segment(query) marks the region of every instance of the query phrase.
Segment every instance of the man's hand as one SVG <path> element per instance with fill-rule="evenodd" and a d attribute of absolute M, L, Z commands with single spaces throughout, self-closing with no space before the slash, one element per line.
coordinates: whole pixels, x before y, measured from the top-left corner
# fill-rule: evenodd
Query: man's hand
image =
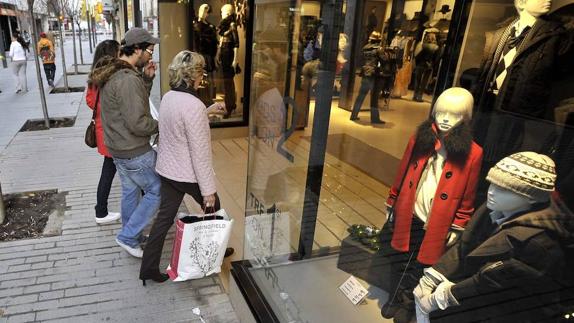
<path fill-rule="evenodd" d="M 153 78 L 155 75 L 157 67 L 155 62 L 154 62 L 150 60 L 146 65 L 144 68 L 144 74 L 149 78 Z"/>
<path fill-rule="evenodd" d="M 215 194 L 211 194 L 213 195 L 205 196 L 203 198 L 203 204 L 205 211 L 208 211 L 209 208 L 214 208 L 216 200 Z"/>

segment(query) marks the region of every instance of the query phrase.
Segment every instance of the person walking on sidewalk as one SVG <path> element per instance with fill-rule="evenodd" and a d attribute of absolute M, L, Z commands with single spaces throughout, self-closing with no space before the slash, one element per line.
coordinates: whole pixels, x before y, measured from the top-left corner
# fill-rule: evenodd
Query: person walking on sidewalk
<path fill-rule="evenodd" d="M 12 36 L 12 41 L 10 46 L 9 55 L 12 59 L 12 64 L 13 72 L 17 82 L 16 93 L 20 93 L 21 92 L 25 93 L 28 91 L 26 74 L 27 62 L 25 43 L 21 36 L 15 32 Z"/>
<path fill-rule="evenodd" d="M 161 202 L 158 215 L 155 220 L 145 247 L 140 273 L 140 278 L 145 284 L 145 280 L 150 279 L 159 282 L 165 282 L 168 278 L 167 274 L 161 273 L 159 267 L 162 250 L 167 232 L 173 224 L 178 210 L 186 193 L 192 196 L 196 202 L 202 206 L 204 210 L 217 211 L 220 207 L 220 202 L 216 191 L 215 176 L 212 164 L 210 132 L 208 113 L 205 106 L 197 96 L 197 90 L 203 78 L 205 62 L 201 54 L 185 50 L 177 54 L 169 66 L 169 83 L 172 91 L 167 92 L 162 99 L 160 107 L 159 127 L 160 131 L 158 150 L 158 157 L 156 169 L 161 178 Z M 227 248 L 226 256 L 233 254 L 233 249 Z"/>
<path fill-rule="evenodd" d="M 95 208 L 95 221 L 98 225 L 117 221 L 121 216 L 119 212 L 108 212 L 108 199 L 115 174 L 116 174 L 116 167 L 112 158 L 104 142 L 104 134 L 101 117 L 101 101 L 100 92 L 93 79 L 93 74 L 89 74 L 86 96 L 86 101 L 89 108 L 95 111 L 95 121 L 97 150 L 104 158 L 101 174 L 98 185 L 97 192 L 97 202 Z M 94 54 L 92 68 L 92 72 L 97 68 L 108 66 L 113 63 L 113 59 L 118 57 L 120 45 L 116 40 L 105 40 L 97 45 Z"/>
<path fill-rule="evenodd" d="M 143 254 L 140 244 L 143 230 L 157 211 L 160 200 L 160 179 L 155 171 L 156 155 L 150 144 L 150 137 L 158 132 L 158 123 L 150 116 L 149 95 L 156 69 L 155 63 L 151 60 L 155 44 L 159 44 L 159 39 L 151 36 L 147 31 L 141 28 L 132 28 L 126 33 L 121 45 L 119 59 L 113 59 L 110 63 L 93 71 L 94 84 L 100 89 L 101 118 L 104 132 L 104 142 L 113 159 L 120 177 L 122 188 L 121 210 L 122 228 L 116 238 L 116 242 L 130 254 L 135 257 L 141 258 Z M 144 195 L 140 200 L 140 193 L 143 189 Z"/>
<path fill-rule="evenodd" d="M 42 60 L 45 73 L 47 81 L 50 87 L 54 87 L 54 81 L 56 68 L 55 61 L 55 52 L 53 43 L 47 38 L 46 33 L 42 32 L 40 35 L 40 39 L 37 45 L 39 54 Z M 96 62 L 96 58 L 94 55 L 94 62 Z"/>

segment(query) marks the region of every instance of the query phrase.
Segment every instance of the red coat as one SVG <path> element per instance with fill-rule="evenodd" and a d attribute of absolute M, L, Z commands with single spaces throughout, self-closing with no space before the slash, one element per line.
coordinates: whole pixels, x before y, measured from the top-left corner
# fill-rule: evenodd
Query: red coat
<path fill-rule="evenodd" d="M 450 227 L 453 225 L 464 228 L 474 211 L 474 202 L 476 187 L 479 177 L 482 160 L 482 148 L 475 143 L 469 137 L 468 141 L 470 145 L 467 157 L 464 162 L 454 162 L 447 148 L 447 156 L 426 226 L 426 232 L 419 251 L 417 259 L 421 264 L 432 265 L 445 253 L 446 241 Z M 403 157 L 394 183 L 391 188 L 387 204 L 394 208 L 395 223 L 391 245 L 396 251 L 409 252 L 410 231 L 416 199 L 416 191 L 425 166 L 432 153 L 432 149 L 427 153 L 421 154 L 411 159 L 418 136 L 411 137 Z M 434 151 L 438 150 L 440 143 L 437 138 L 434 143 Z M 433 122 L 431 131 L 436 139 L 436 129 Z M 401 188 L 401 181 L 404 175 L 404 181 Z M 399 186 L 401 190 L 399 195 Z"/>
<path fill-rule="evenodd" d="M 102 155 L 106 157 L 111 157 L 110 153 L 109 153 L 107 148 L 104 143 L 104 136 L 102 124 L 101 119 L 101 111 L 100 104 L 101 100 L 98 100 L 97 105 L 97 111 L 95 120 L 96 132 L 96 139 L 98 152 Z M 96 105 L 96 101 L 98 92 L 98 88 L 94 86 L 89 86 L 86 93 L 86 102 L 89 108 L 93 110 Z"/>

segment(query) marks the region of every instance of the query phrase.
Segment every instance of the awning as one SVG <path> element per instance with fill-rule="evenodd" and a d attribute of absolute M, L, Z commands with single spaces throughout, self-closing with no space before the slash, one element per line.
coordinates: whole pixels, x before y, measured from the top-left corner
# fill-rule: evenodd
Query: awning
<path fill-rule="evenodd" d="M 16 16 L 16 11 L 12 9 L 10 9 L 0 8 L 0 15 L 7 16 Z"/>

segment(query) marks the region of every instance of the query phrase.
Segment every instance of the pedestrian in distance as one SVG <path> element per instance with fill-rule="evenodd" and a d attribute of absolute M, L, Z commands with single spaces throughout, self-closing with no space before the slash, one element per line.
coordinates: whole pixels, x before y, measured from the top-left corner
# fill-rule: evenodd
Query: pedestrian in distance
<path fill-rule="evenodd" d="M 98 224 L 104 224 L 114 222 L 120 219 L 121 215 L 119 212 L 108 212 L 108 199 L 113 181 L 117 170 L 112 157 L 105 144 L 104 139 L 104 133 L 101 116 L 101 100 L 100 91 L 93 79 L 93 72 L 88 77 L 88 85 L 86 93 L 86 101 L 89 108 L 95 111 L 95 121 L 97 150 L 104 158 L 100 177 L 97 190 L 97 200 L 95 208 L 95 222 Z M 111 65 L 114 59 L 118 59 L 120 44 L 114 40 L 105 40 L 97 45 L 94 54 L 92 67 L 92 71 L 98 68 L 104 68 Z"/>
<path fill-rule="evenodd" d="M 216 191 L 215 176 L 212 163 L 210 131 L 208 115 L 210 112 L 198 97 L 197 91 L 204 77 L 205 62 L 203 56 L 198 53 L 185 50 L 177 54 L 169 66 L 168 74 L 171 90 L 163 96 L 160 107 L 158 157 L 156 168 L 161 180 L 161 201 L 158 215 L 154 222 L 145 248 L 140 271 L 140 278 L 145 286 L 145 280 L 150 279 L 157 282 L 163 282 L 168 279 L 168 275 L 160 272 L 159 265 L 166 234 L 173 224 L 178 210 L 186 193 L 192 196 L 197 203 L 202 206 L 204 211 L 214 212 L 220 209 L 220 202 Z M 224 110 L 220 105 L 214 105 L 209 109 L 220 109 L 223 114 Z M 227 248 L 225 255 L 229 256 L 233 253 L 233 249 Z"/>
<path fill-rule="evenodd" d="M 54 81 L 56 68 L 55 61 L 55 52 L 53 43 L 48 39 L 46 33 L 42 32 L 40 35 L 40 39 L 37 45 L 38 49 L 39 56 L 41 57 L 47 81 L 50 87 L 54 87 Z M 95 63 L 95 56 L 94 61 Z"/>
<path fill-rule="evenodd" d="M 141 258 L 143 254 L 140 244 L 143 237 L 142 232 L 158 209 L 160 200 L 160 179 L 155 171 L 156 155 L 150 144 L 150 137 L 158 132 L 158 123 L 150 116 L 149 95 L 155 75 L 156 65 L 152 60 L 154 45 L 159 43 L 159 39 L 151 36 L 145 29 L 135 27 L 129 30 L 121 42 L 119 58 L 112 59 L 110 63 L 95 69 L 92 73 L 93 84 L 99 88 L 101 109 L 101 117 L 104 134 L 104 142 L 113 159 L 120 177 L 122 188 L 121 210 L 122 228 L 116 238 L 116 242 L 132 256 Z M 145 196 L 139 196 L 142 189 Z"/>
<path fill-rule="evenodd" d="M 12 67 L 14 76 L 16 79 L 16 93 L 25 93 L 28 91 L 26 74 L 27 62 L 26 50 L 24 41 L 20 35 L 15 32 L 12 36 L 12 41 L 10 46 L 9 55 L 12 60 Z"/>

